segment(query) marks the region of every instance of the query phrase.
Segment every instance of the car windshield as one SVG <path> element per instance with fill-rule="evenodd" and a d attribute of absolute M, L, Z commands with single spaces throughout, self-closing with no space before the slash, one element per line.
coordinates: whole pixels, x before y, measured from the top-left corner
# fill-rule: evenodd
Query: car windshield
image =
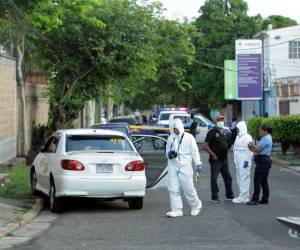
<path fill-rule="evenodd" d="M 121 122 L 127 123 L 131 125 L 134 125 L 135 124 L 135 120 L 134 119 L 129 117 L 130 118 L 112 118 L 110 121 L 110 122 L 115 123 L 123 123 Z"/>
<path fill-rule="evenodd" d="M 91 150 L 104 151 L 134 151 L 133 147 L 131 145 L 127 139 L 121 136 L 111 135 L 69 135 L 67 136 L 66 147 L 66 152 L 73 151 Z"/>
<path fill-rule="evenodd" d="M 169 120 L 170 113 L 161 113 L 159 119 L 160 120 Z"/>
<path fill-rule="evenodd" d="M 207 118 L 203 116 L 200 116 L 202 120 L 206 121 L 208 124 L 214 125 L 212 121 Z"/>

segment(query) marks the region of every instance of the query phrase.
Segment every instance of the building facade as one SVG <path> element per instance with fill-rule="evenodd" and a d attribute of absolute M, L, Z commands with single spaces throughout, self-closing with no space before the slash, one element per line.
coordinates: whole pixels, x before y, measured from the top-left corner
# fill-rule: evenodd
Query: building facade
<path fill-rule="evenodd" d="M 300 114 L 300 62 L 300 25 L 293 26 L 277 29 L 273 29 L 269 26 L 268 30 L 262 31 L 255 35 L 254 38 L 262 40 L 263 48 L 263 80 L 264 96 L 262 101 L 242 101 L 242 107 L 243 119 L 246 119 L 251 116 L 253 111 L 259 115 L 277 116 L 281 114 Z"/>

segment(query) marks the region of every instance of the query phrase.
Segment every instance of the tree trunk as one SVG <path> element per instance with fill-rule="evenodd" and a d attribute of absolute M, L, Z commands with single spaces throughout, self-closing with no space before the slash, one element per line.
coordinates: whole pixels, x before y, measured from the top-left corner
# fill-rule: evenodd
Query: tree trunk
<path fill-rule="evenodd" d="M 22 113 L 22 133 L 21 146 L 22 144 L 21 151 L 21 155 L 26 155 L 28 150 L 29 150 L 29 142 L 27 118 L 27 106 L 25 92 L 25 85 L 22 68 L 23 62 L 23 56 L 20 45 L 20 41 L 16 46 L 17 52 L 17 76 L 18 82 L 20 86 L 21 93 Z"/>

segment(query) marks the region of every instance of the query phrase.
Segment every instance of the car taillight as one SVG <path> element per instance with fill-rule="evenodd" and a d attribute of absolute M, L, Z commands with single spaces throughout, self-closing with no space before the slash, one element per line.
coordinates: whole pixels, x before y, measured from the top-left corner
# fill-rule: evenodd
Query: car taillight
<path fill-rule="evenodd" d="M 74 160 L 61 160 L 61 164 L 62 168 L 66 170 L 78 171 L 82 171 L 86 168 L 84 166 L 81 162 Z"/>
<path fill-rule="evenodd" d="M 143 171 L 145 168 L 144 162 L 140 161 L 133 161 L 129 163 L 128 163 L 125 168 L 126 171 Z"/>

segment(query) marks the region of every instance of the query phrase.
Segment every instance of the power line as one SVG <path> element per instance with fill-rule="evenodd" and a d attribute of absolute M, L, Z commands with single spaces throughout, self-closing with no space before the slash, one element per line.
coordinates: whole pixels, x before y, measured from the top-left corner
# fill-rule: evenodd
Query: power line
<path fill-rule="evenodd" d="M 300 37 L 296 37 L 298 38 L 295 38 L 291 40 L 285 41 L 278 43 L 268 45 L 252 48 L 239 49 L 238 51 L 243 51 L 252 50 L 261 49 L 265 48 L 272 47 L 280 45 L 294 41 L 299 40 L 300 40 Z M 198 47 L 197 49 L 201 50 L 212 51 L 231 51 L 235 48 L 233 46 L 231 49 L 215 48 L 204 48 Z"/>

